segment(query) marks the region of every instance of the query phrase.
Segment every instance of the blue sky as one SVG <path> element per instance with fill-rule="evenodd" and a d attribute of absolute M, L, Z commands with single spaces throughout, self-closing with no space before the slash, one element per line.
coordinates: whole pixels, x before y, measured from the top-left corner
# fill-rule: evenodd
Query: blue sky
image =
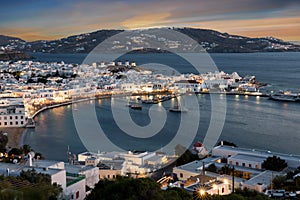
<path fill-rule="evenodd" d="M 254 37 L 272 36 L 291 41 L 300 41 L 300 1 L 298 0 L 186 0 L 155 0 L 143 1 L 134 0 L 126 1 L 64 0 L 45 0 L 41 1 L 33 0 L 19 1 L 15 0 L 1 2 L 0 13 L 0 34 L 15 36 L 28 40 L 49 39 L 54 39 L 64 37 L 70 35 L 82 33 L 103 29 L 130 29 L 156 27 L 190 27 L 214 29 L 223 32 Z"/>

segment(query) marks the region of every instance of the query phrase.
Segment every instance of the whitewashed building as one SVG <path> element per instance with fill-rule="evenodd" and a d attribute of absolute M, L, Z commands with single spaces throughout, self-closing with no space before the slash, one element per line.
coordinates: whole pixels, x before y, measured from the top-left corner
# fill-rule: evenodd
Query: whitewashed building
<path fill-rule="evenodd" d="M 0 127 L 22 127 L 26 126 L 27 120 L 24 104 L 22 101 L 22 99 L 0 99 Z"/>

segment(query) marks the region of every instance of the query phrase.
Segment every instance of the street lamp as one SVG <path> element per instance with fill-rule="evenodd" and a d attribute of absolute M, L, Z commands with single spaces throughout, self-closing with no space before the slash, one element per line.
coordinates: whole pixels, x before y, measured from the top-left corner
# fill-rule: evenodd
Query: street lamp
<path fill-rule="evenodd" d="M 204 196 L 205 194 L 205 190 L 204 189 L 200 189 L 199 192 L 200 196 Z"/>

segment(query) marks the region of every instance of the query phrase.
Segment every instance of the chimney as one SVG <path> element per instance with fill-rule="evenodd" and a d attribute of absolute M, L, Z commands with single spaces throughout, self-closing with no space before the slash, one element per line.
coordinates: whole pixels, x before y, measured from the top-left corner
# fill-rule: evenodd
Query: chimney
<path fill-rule="evenodd" d="M 32 166 L 32 156 L 29 152 L 29 166 Z"/>
<path fill-rule="evenodd" d="M 133 61 L 131 64 L 132 67 L 136 67 L 136 63 Z"/>
<path fill-rule="evenodd" d="M 31 152 L 28 153 L 29 162 L 29 166 L 32 166 L 33 159 L 35 155 L 35 153 L 31 151 Z"/>
<path fill-rule="evenodd" d="M 100 67 L 105 67 L 105 62 L 101 62 L 100 65 Z"/>

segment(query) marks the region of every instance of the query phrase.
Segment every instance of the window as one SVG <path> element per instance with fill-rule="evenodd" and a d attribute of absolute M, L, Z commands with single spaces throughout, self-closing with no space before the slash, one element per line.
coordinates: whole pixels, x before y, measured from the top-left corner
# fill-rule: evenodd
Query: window
<path fill-rule="evenodd" d="M 4 125 L 7 125 L 7 122 L 4 122 Z"/>
<path fill-rule="evenodd" d="M 76 199 L 80 198 L 79 197 L 79 191 L 77 191 L 76 194 Z"/>
<path fill-rule="evenodd" d="M 239 164 L 237 161 L 236 163 L 237 167 Z"/>
<path fill-rule="evenodd" d="M 18 119 L 18 116 L 15 116 L 15 119 Z"/>
<path fill-rule="evenodd" d="M 110 175 L 107 175 L 108 179 L 110 179 Z"/>
<path fill-rule="evenodd" d="M 249 168 L 252 168 L 252 164 L 249 164 Z"/>
<path fill-rule="evenodd" d="M 113 179 L 115 179 L 115 175 L 113 175 Z"/>
<path fill-rule="evenodd" d="M 4 120 L 7 120 L 7 117 L 5 115 Z"/>
<path fill-rule="evenodd" d="M 12 120 L 12 116 L 10 116 L 11 121 Z"/>
<path fill-rule="evenodd" d="M 1 121 L 0 123 L 0 127 L 2 125 Z"/>
<path fill-rule="evenodd" d="M 242 166 L 245 167 L 245 163 L 242 163 Z"/>
<path fill-rule="evenodd" d="M 223 194 L 225 190 L 223 189 L 225 188 L 222 188 L 222 192 Z"/>
<path fill-rule="evenodd" d="M 21 116 L 21 119 L 23 119 L 23 116 Z"/>
<path fill-rule="evenodd" d="M 13 125 L 13 122 L 10 122 L 10 125 Z"/>
<path fill-rule="evenodd" d="M 21 122 L 22 126 L 24 123 L 22 120 Z"/>
<path fill-rule="evenodd" d="M 180 173 L 180 178 L 183 178 L 183 173 Z"/>
<path fill-rule="evenodd" d="M 15 124 L 18 125 L 18 121 L 16 121 Z"/>

